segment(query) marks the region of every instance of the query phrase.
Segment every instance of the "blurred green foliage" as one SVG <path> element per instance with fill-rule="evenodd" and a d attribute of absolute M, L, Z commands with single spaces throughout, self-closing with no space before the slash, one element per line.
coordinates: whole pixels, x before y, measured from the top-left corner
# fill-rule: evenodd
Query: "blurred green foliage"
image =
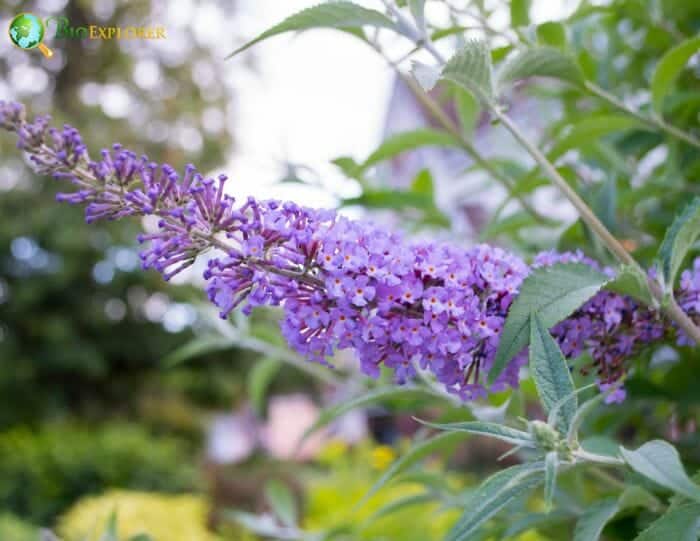
<path fill-rule="evenodd" d="M 36 541 L 39 534 L 38 529 L 32 525 L 20 519 L 11 513 L 4 512 L 0 514 L 0 539 L 11 541 Z"/>
<path fill-rule="evenodd" d="M 195 315 L 180 304 L 201 296 L 193 288 L 166 286 L 157 274 L 140 271 L 135 238 L 139 223 L 109 224 L 85 228 L 81 210 L 54 203 L 55 182 L 29 173 L 7 137 L 0 142 L 0 354 L 0 392 L 13 407 L 0 411 L 0 428 L 74 414 L 98 418 L 116 413 L 133 414 L 145 384 L 152 386 L 162 357 L 192 337 L 189 325 Z M 221 164 L 233 141 L 225 120 L 230 93 L 206 48 L 196 43 L 193 27 L 185 26 L 177 37 L 186 47 L 158 49 L 154 44 L 65 39 L 55 44 L 56 56 L 51 60 L 13 48 L 0 58 L 0 82 L 14 97 L 27 103 L 34 114 L 49 111 L 57 123 L 69 122 L 79 126 L 93 153 L 117 141 L 158 161 L 167 161 L 179 169 L 192 160 L 204 171 Z M 68 2 L 56 15 L 66 15 L 73 26 L 103 21 L 120 24 L 160 17 L 161 3 L 141 0 L 127 3 Z M 182 316 L 166 330 L 163 324 L 164 311 L 174 306 Z M 44 14 L 45 4 L 25 1 L 21 9 Z M 19 74 L 32 74 L 34 85 L 21 84 Z M 127 96 L 128 108 L 114 109 Z M 181 370 L 197 376 L 197 366 Z M 221 370 L 222 363 L 208 369 Z M 222 401 L 231 402 L 230 393 Z"/>
<path fill-rule="evenodd" d="M 327 469 L 321 474 L 308 479 L 303 526 L 310 531 L 329 530 L 345 525 L 350 527 L 349 538 L 361 541 L 397 540 L 408 541 L 440 541 L 458 515 L 454 510 L 441 510 L 439 500 L 418 501 L 394 512 L 387 512 L 387 507 L 393 503 L 427 493 L 421 484 L 408 482 L 390 485 L 358 506 L 380 475 L 397 456 L 391 447 L 366 445 L 350 448 L 339 442 L 330 444 L 321 455 L 321 462 Z M 453 477 L 452 482 L 460 483 Z"/>
<path fill-rule="evenodd" d="M 192 490 L 197 484 L 196 470 L 186 448 L 175 439 L 155 436 L 137 425 L 109 424 L 97 428 L 57 423 L 34 432 L 23 428 L 13 429 L 0 434 L 0 508 L 37 524 L 47 525 L 82 495 L 98 493 L 109 487 L 174 492 Z"/>

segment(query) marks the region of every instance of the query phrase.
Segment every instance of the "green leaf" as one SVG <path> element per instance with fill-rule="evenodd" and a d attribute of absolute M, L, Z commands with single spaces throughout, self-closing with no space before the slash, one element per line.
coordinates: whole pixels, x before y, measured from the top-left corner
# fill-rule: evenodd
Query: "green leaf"
<path fill-rule="evenodd" d="M 389 137 L 368 157 L 360 167 L 360 170 L 363 171 L 374 165 L 383 161 L 394 157 L 401 153 L 426 146 L 451 147 L 458 147 L 459 143 L 455 138 L 448 133 L 430 129 L 420 129 L 396 134 Z"/>
<path fill-rule="evenodd" d="M 662 540 L 675 541 L 697 541 L 700 530 L 700 505 L 696 503 L 686 503 L 670 509 L 635 538 L 635 541 L 658 541 Z"/>
<path fill-rule="evenodd" d="M 675 47 L 665 53 L 657 65 L 652 76 L 651 84 L 652 100 L 652 107 L 658 114 L 662 114 L 665 99 L 672 89 L 678 77 L 690 59 L 700 48 L 700 36 L 685 40 Z"/>
<path fill-rule="evenodd" d="M 448 227 L 451 223 L 449 218 L 437 208 L 432 197 L 428 197 L 423 193 L 412 191 L 400 191 L 385 189 L 367 189 L 359 196 L 342 200 L 341 207 L 357 205 L 373 209 L 393 209 L 399 211 L 407 209 L 416 209 L 422 212 L 422 223 L 443 227 Z M 420 184 L 425 184 L 425 176 L 430 174 L 424 172 L 419 177 Z"/>
<path fill-rule="evenodd" d="M 242 46 L 225 58 L 229 58 L 247 49 L 255 44 L 273 36 L 292 31 L 301 31 L 316 28 L 329 28 L 344 29 L 368 26 L 379 28 L 397 29 L 395 23 L 380 12 L 372 9 L 368 9 L 348 1 L 332 1 L 305 9 L 287 18 L 280 23 L 270 28 Z"/>
<path fill-rule="evenodd" d="M 295 499 L 293 494 L 287 486 L 276 480 L 272 480 L 265 484 L 265 496 L 272 510 L 284 525 L 291 528 L 295 527 L 297 522 L 297 512 Z"/>
<path fill-rule="evenodd" d="M 645 488 L 637 485 L 630 486 L 627 486 L 619 498 L 619 506 L 621 510 L 639 507 L 643 507 L 653 512 L 658 512 L 662 507 L 661 503 L 658 498 Z"/>
<path fill-rule="evenodd" d="M 256 362 L 252 370 L 248 371 L 247 386 L 248 396 L 253 408 L 258 415 L 262 415 L 265 409 L 265 400 L 267 389 L 282 365 L 282 362 L 276 358 L 268 357 Z"/>
<path fill-rule="evenodd" d="M 539 462 L 514 466 L 498 472 L 487 479 L 474 491 L 465 506 L 465 511 L 450 532 L 446 536 L 445 541 L 469 541 L 479 528 L 515 499 L 532 489 L 543 481 L 543 464 Z"/>
<path fill-rule="evenodd" d="M 567 40 L 566 27 L 561 23 L 553 21 L 549 21 L 539 25 L 536 31 L 538 40 L 543 44 L 547 46 L 551 46 L 560 49 L 566 48 Z"/>
<path fill-rule="evenodd" d="M 101 536 L 99 541 L 119 541 L 118 537 L 117 528 L 117 515 L 116 511 L 112 511 L 109 516 L 105 530 Z"/>
<path fill-rule="evenodd" d="M 610 134 L 627 131 L 644 127 L 640 121 L 627 115 L 615 114 L 605 114 L 589 116 L 578 121 L 570 127 L 548 152 L 547 156 L 550 161 L 555 161 L 569 150 L 582 148 L 596 142 L 601 138 Z"/>
<path fill-rule="evenodd" d="M 668 292 L 672 291 L 679 270 L 685 258 L 700 235 L 700 197 L 696 197 L 687 205 L 683 211 L 674 221 L 666 233 L 657 256 L 658 268 L 661 273 L 661 278 Z"/>
<path fill-rule="evenodd" d="M 593 435 L 580 441 L 580 446 L 586 451 L 594 454 L 605 455 L 613 457 L 617 457 L 619 453 L 619 443 L 609 436 L 599 435 Z"/>
<path fill-rule="evenodd" d="M 219 336 L 206 336 L 193 339 L 169 354 L 162 360 L 162 365 L 169 368 L 179 365 L 194 358 L 210 353 L 231 349 L 235 347 L 235 343 L 228 339 L 222 338 Z"/>
<path fill-rule="evenodd" d="M 559 463 L 558 452 L 556 451 L 549 451 L 545 457 L 545 481 L 544 494 L 545 510 L 551 510 L 553 502 L 556 485 L 557 472 Z"/>
<path fill-rule="evenodd" d="M 617 198 L 618 200 L 617 182 L 614 175 L 608 175 L 608 177 L 596 187 L 594 195 L 591 198 L 590 205 L 595 214 L 612 233 L 616 234 L 618 230 L 617 213 Z"/>
<path fill-rule="evenodd" d="M 516 355 L 528 344 L 530 336 L 529 320 L 532 312 L 536 312 L 546 328 L 550 328 L 569 315 L 599 291 L 609 278 L 585 264 L 558 264 L 551 267 L 540 268 L 535 270 L 525 279 L 515 300 L 509 309 L 492 369 L 489 374 L 489 382 L 493 383 L 511 359 Z"/>
<path fill-rule="evenodd" d="M 498 79 L 499 87 L 503 84 L 535 76 L 556 78 L 574 85 L 582 85 L 584 81 L 583 73 L 574 57 L 554 47 L 543 46 L 525 49 L 506 61 L 499 71 Z"/>
<path fill-rule="evenodd" d="M 637 266 L 624 265 L 619 269 L 615 278 L 605 285 L 605 289 L 615 292 L 619 294 L 629 296 L 648 305 L 652 305 L 653 299 L 646 276 Z"/>
<path fill-rule="evenodd" d="M 584 420 L 588 414 L 598 407 L 600 403 L 604 401 L 608 393 L 612 392 L 614 388 L 613 386 L 604 393 L 601 392 L 585 402 L 577 409 L 569 425 L 568 431 L 566 434 L 567 440 L 571 445 L 577 440 L 579 429 Z M 591 387 L 596 384 L 590 384 Z"/>
<path fill-rule="evenodd" d="M 130 537 L 128 541 L 154 541 L 152 537 L 151 536 L 147 534 L 142 533 L 134 536 Z"/>
<path fill-rule="evenodd" d="M 615 498 L 600 501 L 586 507 L 583 513 L 577 522 L 574 532 L 574 541 L 598 541 L 606 524 L 619 512 L 620 508 L 619 501 Z"/>
<path fill-rule="evenodd" d="M 534 447 L 534 441 L 531 435 L 527 432 L 515 429 L 495 423 L 476 421 L 445 423 L 433 423 L 415 419 L 420 423 L 436 429 L 452 432 L 463 432 L 495 438 L 516 445 L 530 447 Z"/>
<path fill-rule="evenodd" d="M 695 501 L 700 502 L 700 487 L 691 481 L 684 469 L 677 451 L 672 445 L 662 440 L 654 440 L 646 443 L 634 451 L 620 447 L 620 453 L 629 466 L 635 471 L 662 486 Z"/>
<path fill-rule="evenodd" d="M 370 489 L 358 504 L 360 506 L 390 481 L 405 470 L 419 461 L 437 452 L 446 448 L 450 448 L 467 437 L 467 433 L 457 432 L 447 432 L 419 442 L 413 445 L 406 453 L 402 455 L 396 460 L 390 466 Z"/>
<path fill-rule="evenodd" d="M 566 361 L 558 345 L 549 332 L 548 328 L 537 313 L 533 312 L 530 321 L 530 340 L 529 365 L 545 412 L 549 412 L 552 407 L 567 397 L 572 396 L 561 407 L 559 411 L 557 426 L 561 434 L 566 434 L 578 407 L 578 403 L 570 371 Z"/>
<path fill-rule="evenodd" d="M 519 211 L 504 218 L 499 218 L 496 216 L 483 228 L 479 236 L 481 240 L 490 239 L 503 234 L 515 234 L 521 232 L 526 228 L 540 225 L 534 218 L 531 213 L 523 211 Z"/>
<path fill-rule="evenodd" d="M 478 123 L 481 110 L 478 101 L 471 92 L 466 91 L 462 88 L 455 85 L 455 102 L 463 133 L 469 136 L 472 135 Z"/>
<path fill-rule="evenodd" d="M 528 26 L 530 22 L 530 15 L 529 15 L 531 4 L 531 0 L 511 0 L 510 5 L 510 10 L 511 26 L 516 27 L 514 28 Z"/>
<path fill-rule="evenodd" d="M 479 40 L 467 40 L 466 45 L 448 61 L 442 72 L 442 79 L 450 81 L 473 93 L 481 101 L 491 101 L 494 96 L 491 56 L 486 42 Z"/>
<path fill-rule="evenodd" d="M 302 441 L 322 427 L 326 426 L 348 412 L 358 408 L 381 402 L 399 399 L 422 397 L 436 397 L 429 390 L 416 387 L 405 387 L 388 386 L 376 388 L 366 393 L 342 402 L 332 407 L 323 410 L 313 425 L 307 429 L 303 436 Z"/>
<path fill-rule="evenodd" d="M 574 516 L 571 511 L 561 509 L 557 509 L 547 513 L 529 513 L 523 517 L 513 521 L 509 519 L 508 527 L 503 535 L 504 539 L 511 540 L 520 534 L 539 527 L 552 527 L 556 524 L 561 522 L 568 521 Z"/>
<path fill-rule="evenodd" d="M 342 156 L 330 161 L 335 165 L 348 177 L 358 180 L 363 185 L 367 184 L 361 176 L 362 170 L 362 166 L 356 162 L 352 157 Z"/>
<path fill-rule="evenodd" d="M 428 169 L 423 169 L 417 173 L 412 182 L 410 187 L 410 191 L 415 194 L 423 196 L 430 199 L 432 201 L 434 198 L 434 184 L 432 175 Z"/>
<path fill-rule="evenodd" d="M 422 505 L 434 501 L 437 495 L 427 492 L 417 494 L 413 494 L 399 498 L 383 506 L 367 519 L 366 524 L 369 524 L 394 513 L 402 510 L 406 508 L 418 505 Z"/>

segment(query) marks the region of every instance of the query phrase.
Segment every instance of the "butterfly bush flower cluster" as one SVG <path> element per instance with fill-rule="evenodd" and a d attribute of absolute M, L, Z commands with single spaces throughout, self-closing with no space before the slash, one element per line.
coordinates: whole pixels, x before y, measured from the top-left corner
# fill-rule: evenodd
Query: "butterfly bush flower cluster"
<path fill-rule="evenodd" d="M 205 273 L 208 297 L 225 318 L 240 305 L 246 313 L 260 304 L 283 307 L 282 331 L 290 346 L 309 359 L 326 364 L 337 349 L 353 348 L 364 373 L 376 377 L 383 366 L 392 369 L 399 383 L 413 378 L 418 370 L 431 372 L 448 391 L 468 400 L 518 384 L 518 374 L 526 359 L 525 351 L 515 357 L 492 386 L 486 387 L 485 377 L 492 365 L 507 312 L 530 268 L 519 258 L 498 248 L 482 245 L 467 249 L 443 243 L 409 242 L 400 235 L 368 223 L 350 220 L 330 211 L 305 208 L 290 202 L 247 200 L 239 202 L 225 193 L 226 177 L 205 178 L 189 164 L 181 174 L 167 164 L 158 164 L 117 145 L 91 160 L 78 131 L 66 125 L 63 129 L 50 128 L 48 116 L 27 122 L 22 104 L 0 102 L 0 126 L 17 134 L 19 148 L 26 152 L 38 171 L 74 185 L 74 192 L 57 194 L 58 200 L 86 205 L 86 221 L 112 220 L 130 216 L 157 216 L 157 231 L 140 235 L 142 267 L 156 269 L 167 280 L 193 263 L 203 252 L 212 251 Z M 617 384 L 625 371 L 625 360 L 669 331 L 669 323 L 627 297 L 602 291 L 551 331 L 568 359 L 589 352 L 602 390 Z M 690 315 L 700 315 L 700 262 L 682 276 L 681 302 Z M 563 262 L 578 262 L 599 266 L 579 253 L 557 254 L 549 251 L 536 257 L 533 268 Z M 609 396 L 614 400 L 624 399 L 624 391 L 619 389 Z"/>
<path fill-rule="evenodd" d="M 616 383 L 625 375 L 626 368 L 625 361 L 629 361 L 643 346 L 660 339 L 665 335 L 668 323 L 659 313 L 639 304 L 633 298 L 606 291 L 601 291 L 570 316 L 550 330 L 558 342 L 562 351 L 567 358 L 575 358 L 585 352 L 589 353 L 592 359 L 592 367 L 596 372 L 601 391 L 610 391 L 605 399 L 609 402 L 620 402 L 626 397 L 624 388 Z M 535 257 L 532 267 L 536 268 L 553 265 L 557 263 L 583 263 L 596 269 L 614 278 L 614 271 L 609 268 L 601 268 L 597 262 L 585 256 L 579 251 L 560 254 L 552 251 L 542 253 Z M 586 374 L 591 368 L 585 367 L 582 371 Z"/>

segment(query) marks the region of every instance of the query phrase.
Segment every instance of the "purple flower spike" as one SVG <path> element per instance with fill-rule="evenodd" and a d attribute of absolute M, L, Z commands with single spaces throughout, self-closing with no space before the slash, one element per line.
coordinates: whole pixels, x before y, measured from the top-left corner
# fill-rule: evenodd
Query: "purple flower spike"
<path fill-rule="evenodd" d="M 492 365 L 508 311 L 530 269 L 521 259 L 498 248 L 480 245 L 467 249 L 443 243 L 412 243 L 373 224 L 349 220 L 331 211 L 304 208 L 290 202 L 246 200 L 239 203 L 225 193 L 226 176 L 206 180 L 189 164 L 181 177 L 169 164 L 158 165 L 118 145 L 102 152 L 100 161 L 91 161 L 77 130 L 66 125 L 61 131 L 49 127 L 45 116 L 27 123 L 22 105 L 0 101 L 0 126 L 17 134 L 20 146 L 40 172 L 75 185 L 75 192 L 58 195 L 58 201 L 86 204 L 86 221 L 150 215 L 157 217 L 157 229 L 138 238 L 146 247 L 140 255 L 143 267 L 157 269 L 167 280 L 189 266 L 204 252 L 216 250 L 204 273 L 209 298 L 224 319 L 240 305 L 246 314 L 260 304 L 282 307 L 281 330 L 290 347 L 311 360 L 326 364 L 337 349 L 354 349 L 363 372 L 375 378 L 383 365 L 392 369 L 399 384 L 414 377 L 418 369 L 430 371 L 448 391 L 468 401 L 518 384 L 520 370 L 528 359 L 526 350 L 514 358 L 491 387 L 486 387 L 485 379 Z M 658 314 L 621 295 L 602 291 L 551 331 L 568 359 L 589 352 L 601 390 L 616 389 L 606 398 L 613 403 L 625 398 L 620 382 L 626 371 L 625 361 L 645 345 L 664 336 L 672 326 Z M 700 319 L 700 258 L 681 278 L 680 304 L 693 318 Z M 599 268 L 598 264 L 579 253 L 546 252 L 536 257 L 533 268 L 563 262 L 582 262 Z M 689 340 L 679 331 L 680 344 Z"/>

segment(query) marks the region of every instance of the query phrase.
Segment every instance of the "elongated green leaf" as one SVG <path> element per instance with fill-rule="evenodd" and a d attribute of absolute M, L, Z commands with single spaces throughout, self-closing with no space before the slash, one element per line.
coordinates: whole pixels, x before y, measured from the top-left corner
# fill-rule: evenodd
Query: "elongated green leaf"
<path fill-rule="evenodd" d="M 449 218 L 436 206 L 432 197 L 418 191 L 400 191 L 385 189 L 366 189 L 363 194 L 357 197 L 344 199 L 340 205 L 344 207 L 357 205 L 375 209 L 393 209 L 398 210 L 415 209 L 422 212 L 422 223 L 441 227 L 448 227 L 451 223 Z"/>
<path fill-rule="evenodd" d="M 600 501 L 586 507 L 583 513 L 577 522 L 574 532 L 574 541 L 598 541 L 606 524 L 619 512 L 620 508 L 618 500 L 613 498 Z"/>
<path fill-rule="evenodd" d="M 281 361 L 275 358 L 266 358 L 256 362 L 252 370 L 248 373 L 247 384 L 248 395 L 255 412 L 260 415 L 263 413 L 265 404 L 265 397 L 268 387 L 279 370 L 282 365 Z"/>
<path fill-rule="evenodd" d="M 106 528 L 100 538 L 100 541 L 118 541 L 117 524 L 117 511 L 112 511 L 109 516 Z"/>
<path fill-rule="evenodd" d="M 525 49 L 506 61 L 499 71 L 498 78 L 499 87 L 515 81 L 535 76 L 555 78 L 576 85 L 581 85 L 584 81 L 583 73 L 574 57 L 554 47 L 544 46 Z"/>
<path fill-rule="evenodd" d="M 529 25 L 530 21 L 530 14 L 531 0 L 511 0 L 510 5 L 510 11 L 511 25 L 515 28 Z"/>
<path fill-rule="evenodd" d="M 658 512 L 663 507 L 659 499 L 648 490 L 638 485 L 633 485 L 631 486 L 627 486 L 619 498 L 619 506 L 621 510 L 639 507 L 643 507 L 653 512 Z"/>
<path fill-rule="evenodd" d="M 583 403 L 576 411 L 569 425 L 568 431 L 566 435 L 568 441 L 571 445 L 578 439 L 578 431 L 586 416 L 596 408 L 606 397 L 606 393 L 613 392 L 611 387 L 605 393 L 601 393 Z M 616 449 L 614 455 L 617 451 Z"/>
<path fill-rule="evenodd" d="M 700 530 L 700 505 L 695 503 L 688 503 L 671 508 L 638 536 L 634 539 L 636 541 L 697 541 Z"/>
<path fill-rule="evenodd" d="M 537 313 L 547 330 L 569 315 L 599 291 L 609 278 L 585 264 L 558 264 L 551 267 L 537 269 L 528 276 L 520 287 L 520 292 L 510 307 L 492 369 L 489 374 L 489 381 L 493 383 L 510 360 L 528 344 L 530 336 L 530 316 L 532 312 Z"/>
<path fill-rule="evenodd" d="M 423 486 L 431 492 L 441 492 L 449 490 L 449 483 L 444 473 L 436 471 L 413 470 L 405 473 L 401 474 L 394 479 L 394 483 L 413 484 L 418 484 Z"/>
<path fill-rule="evenodd" d="M 423 169 L 417 173 L 411 184 L 410 189 L 411 192 L 425 197 L 433 201 L 435 189 L 432 175 L 429 169 Z"/>
<path fill-rule="evenodd" d="M 276 480 L 271 480 L 265 486 L 265 496 L 272 510 L 284 525 L 291 528 L 296 526 L 297 520 L 297 514 L 296 503 L 293 495 L 289 488 L 282 483 Z"/>
<path fill-rule="evenodd" d="M 494 95 L 491 55 L 486 42 L 479 40 L 468 40 L 465 46 L 448 61 L 442 72 L 442 78 L 458 85 L 473 93 L 480 101 L 491 101 Z"/>
<path fill-rule="evenodd" d="M 429 397 L 435 397 L 428 390 L 416 387 L 405 387 L 387 386 L 377 388 L 354 398 L 349 399 L 334 406 L 323 410 L 316 421 L 304 434 L 302 441 L 319 429 L 329 424 L 346 413 L 355 409 L 377 403 L 399 399 Z"/>
<path fill-rule="evenodd" d="M 509 216 L 502 218 L 495 216 L 482 230 L 479 237 L 483 240 L 490 239 L 502 234 L 514 234 L 520 232 L 529 227 L 541 225 L 529 212 L 519 211 Z"/>
<path fill-rule="evenodd" d="M 436 500 L 436 495 L 428 492 L 424 492 L 422 493 L 409 495 L 390 502 L 383 506 L 367 519 L 366 524 L 369 524 L 394 513 L 409 507 L 425 504 Z"/>
<path fill-rule="evenodd" d="M 141 533 L 143 534 L 138 534 L 134 536 L 130 537 L 128 541 L 154 541 L 152 537 L 146 534 Z"/>
<path fill-rule="evenodd" d="M 455 85 L 455 102 L 460 121 L 462 132 L 468 136 L 472 135 L 476 127 L 479 120 L 480 110 L 480 106 L 478 101 L 473 94 L 460 87 Z"/>
<path fill-rule="evenodd" d="M 553 503 L 554 495 L 556 487 L 556 482 L 559 463 L 558 452 L 556 451 L 549 451 L 545 457 L 545 482 L 544 492 L 545 510 L 551 510 Z"/>
<path fill-rule="evenodd" d="M 495 423 L 476 421 L 445 423 L 433 423 L 424 421 L 417 419 L 420 423 L 433 428 L 450 432 L 467 432 L 473 434 L 487 436 L 520 446 L 533 447 L 534 441 L 531 435 L 527 432 L 515 429 Z"/>
<path fill-rule="evenodd" d="M 557 509 L 547 513 L 529 513 L 523 517 L 509 522 L 508 528 L 503 534 L 505 539 L 511 539 L 526 531 L 540 527 L 551 527 L 557 523 L 571 520 L 574 516 L 571 511 L 561 509 Z"/>
<path fill-rule="evenodd" d="M 468 541 L 481 527 L 485 523 L 516 498 L 542 483 L 544 465 L 540 462 L 510 467 L 491 476 L 474 491 L 465 506 L 465 511 L 450 532 L 446 536 L 445 541 Z"/>
<path fill-rule="evenodd" d="M 593 144 L 606 135 L 645 127 L 640 121 L 628 115 L 616 114 L 605 114 L 587 117 L 578 121 L 570 127 L 546 154 L 551 161 L 555 161 L 569 150 L 581 148 Z"/>
<path fill-rule="evenodd" d="M 632 469 L 664 487 L 695 501 L 700 502 L 700 487 L 687 476 L 677 451 L 672 445 L 662 440 L 654 440 L 644 444 L 636 450 L 630 450 L 620 447 L 620 452 L 623 458 Z"/>
<path fill-rule="evenodd" d="M 367 158 L 361 166 L 362 171 L 370 167 L 385 160 L 390 159 L 401 153 L 426 146 L 451 147 L 455 147 L 459 146 L 459 142 L 452 136 L 448 133 L 429 129 L 420 129 L 393 135 L 384 140 L 380 146 Z"/>
<path fill-rule="evenodd" d="M 657 65 L 652 76 L 651 86 L 652 96 L 652 107 L 658 114 L 662 114 L 663 108 L 664 100 L 672 89 L 679 75 L 690 59 L 700 48 L 700 36 L 696 36 L 681 43 L 667 52 L 666 52 Z"/>
<path fill-rule="evenodd" d="M 564 403 L 559 410 L 557 426 L 561 434 L 566 434 L 578 407 L 578 403 L 570 371 L 566 361 L 559 347 L 550 334 L 547 327 L 534 311 L 530 320 L 530 343 L 529 362 L 538 393 L 545 411 L 549 412 L 552 407 L 567 397 L 573 397 Z"/>
<path fill-rule="evenodd" d="M 365 180 L 361 176 L 362 169 L 361 164 L 358 164 L 353 158 L 346 156 L 342 156 L 330 161 L 335 165 L 348 177 L 356 179 L 361 185 L 366 186 L 367 184 Z"/>
<path fill-rule="evenodd" d="M 652 304 L 653 300 L 646 276 L 639 268 L 628 265 L 624 265 L 619 269 L 615 278 L 605 285 L 605 289 L 624 295 L 627 295 L 648 305 Z"/>
<path fill-rule="evenodd" d="M 358 506 L 362 505 L 366 501 L 390 481 L 411 466 L 431 455 L 446 448 L 450 448 L 467 437 L 467 434 L 462 432 L 447 432 L 419 442 L 414 445 L 405 453 L 396 460 L 390 466 L 370 489 L 367 494 L 363 497 Z"/>
<path fill-rule="evenodd" d="M 659 270 L 667 291 L 672 291 L 677 274 L 686 256 L 700 235 L 700 197 L 696 197 L 683 211 L 674 221 L 667 231 L 657 256 Z"/>
<path fill-rule="evenodd" d="M 291 31 L 301 31 L 316 28 L 329 28 L 344 29 L 368 26 L 379 28 L 397 29 L 395 23 L 380 12 L 372 9 L 368 9 L 348 1 L 332 1 L 308 8 L 290 16 L 280 23 L 268 29 L 230 54 L 227 59 L 268 38 Z"/>
<path fill-rule="evenodd" d="M 163 366 L 168 367 L 173 367 L 205 354 L 230 349 L 235 347 L 235 343 L 228 339 L 217 336 L 201 337 L 193 339 L 177 349 L 165 357 L 162 362 Z"/>

